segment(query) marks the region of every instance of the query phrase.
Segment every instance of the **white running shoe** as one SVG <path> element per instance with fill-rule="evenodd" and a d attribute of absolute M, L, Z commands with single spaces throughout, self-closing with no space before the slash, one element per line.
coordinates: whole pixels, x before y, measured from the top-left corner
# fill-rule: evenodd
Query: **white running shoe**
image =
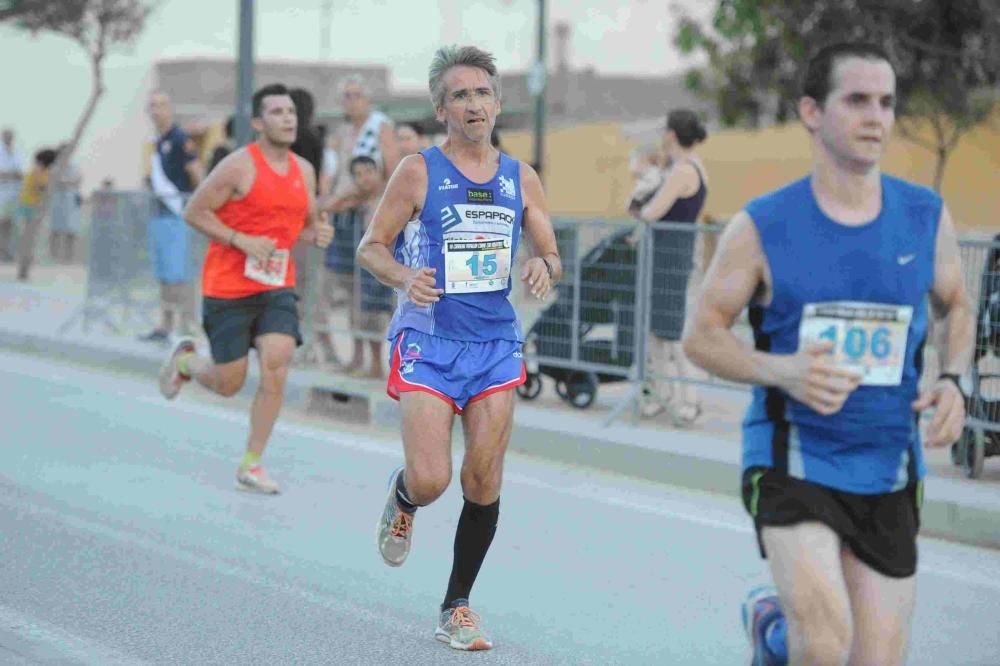
<path fill-rule="evenodd" d="M 247 467 L 239 467 L 236 477 L 237 481 L 236 488 L 243 491 L 264 494 L 279 494 L 280 488 L 267 474 L 261 465 L 258 464 Z"/>
<path fill-rule="evenodd" d="M 390 476 L 387 497 L 383 512 L 380 516 L 376 528 L 376 540 L 379 553 L 386 564 L 393 567 L 399 567 L 404 563 L 409 553 L 412 541 L 413 515 L 400 510 L 396 495 L 396 478 L 402 473 L 404 468 L 400 467 Z"/>
<path fill-rule="evenodd" d="M 160 392 L 166 399 L 171 400 L 176 397 L 184 383 L 190 380 L 189 376 L 182 375 L 178 369 L 178 359 L 181 354 L 196 352 L 195 341 L 189 337 L 182 337 L 177 339 L 160 369 L 158 380 Z"/>
<path fill-rule="evenodd" d="M 459 606 L 441 611 L 438 625 L 435 631 L 435 638 L 442 642 L 448 643 L 451 648 L 459 650 L 470 651 L 490 650 L 494 646 L 482 630 L 480 616 L 464 604 Z"/>

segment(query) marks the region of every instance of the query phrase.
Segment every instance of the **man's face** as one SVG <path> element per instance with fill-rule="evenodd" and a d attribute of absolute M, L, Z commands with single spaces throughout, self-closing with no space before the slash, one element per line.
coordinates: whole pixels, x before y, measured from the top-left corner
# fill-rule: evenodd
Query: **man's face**
<path fill-rule="evenodd" d="M 6 129 L 0 133 L 0 140 L 2 140 L 3 144 L 9 147 L 13 144 L 14 136 L 13 131 Z"/>
<path fill-rule="evenodd" d="M 171 103 L 169 98 L 166 94 L 160 93 L 155 93 L 150 98 L 148 108 L 153 123 L 158 127 L 169 127 L 172 123 L 173 117 Z"/>
<path fill-rule="evenodd" d="M 349 83 L 344 88 L 342 95 L 343 108 L 346 115 L 353 120 L 361 120 L 368 117 L 370 110 L 370 100 L 361 85 L 357 83 Z"/>
<path fill-rule="evenodd" d="M 407 125 L 403 125 L 396 128 L 395 133 L 395 140 L 401 157 L 417 153 L 422 149 L 421 138 L 413 128 Z"/>
<path fill-rule="evenodd" d="M 805 97 L 800 108 L 805 123 L 820 141 L 824 150 L 839 160 L 865 167 L 876 166 L 883 155 L 895 121 L 895 76 L 890 64 L 882 60 L 847 57 L 835 62 L 832 74 L 832 87 L 822 109 Z"/>
<path fill-rule="evenodd" d="M 436 118 L 447 126 L 449 135 L 459 134 L 472 142 L 489 142 L 496 118 L 500 111 L 500 104 L 495 95 L 487 73 L 479 68 L 467 66 L 456 66 L 445 72 L 445 93 L 444 106 L 436 109 Z"/>
<path fill-rule="evenodd" d="M 268 95 L 262 99 L 260 117 L 252 118 L 252 124 L 254 128 L 262 137 L 275 146 L 288 148 L 295 142 L 297 129 L 297 118 L 295 106 L 290 96 L 286 95 Z"/>
<path fill-rule="evenodd" d="M 358 163 L 352 169 L 352 175 L 355 185 L 362 194 L 367 196 L 375 193 L 380 189 L 382 178 L 378 167 L 372 164 L 364 163 Z"/>

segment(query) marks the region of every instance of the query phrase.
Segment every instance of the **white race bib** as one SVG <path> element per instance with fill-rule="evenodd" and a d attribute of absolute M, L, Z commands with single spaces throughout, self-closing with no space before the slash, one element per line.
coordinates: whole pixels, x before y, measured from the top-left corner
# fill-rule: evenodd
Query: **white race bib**
<path fill-rule="evenodd" d="M 835 366 L 863 373 L 862 384 L 870 386 L 898 386 L 901 382 L 905 358 L 909 326 L 913 312 L 912 306 L 849 302 L 808 303 L 804 305 L 799 334 L 800 349 L 808 343 L 828 341 L 833 343 L 832 359 Z"/>
<path fill-rule="evenodd" d="M 271 286 L 282 286 L 286 283 L 286 279 L 289 263 L 290 251 L 286 249 L 275 249 L 266 261 L 262 261 L 253 256 L 246 256 L 244 276 L 261 284 Z"/>
<path fill-rule="evenodd" d="M 509 281 L 511 258 L 511 238 L 494 238 L 488 239 L 469 237 L 450 237 L 446 236 L 444 240 L 445 270 L 445 293 L 475 293 L 496 291 L 506 289 Z"/>

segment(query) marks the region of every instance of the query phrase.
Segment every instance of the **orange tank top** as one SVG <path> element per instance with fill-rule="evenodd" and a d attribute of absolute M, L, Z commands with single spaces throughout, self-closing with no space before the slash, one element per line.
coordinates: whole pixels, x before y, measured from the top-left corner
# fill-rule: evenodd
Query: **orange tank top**
<path fill-rule="evenodd" d="M 283 281 L 273 273 L 263 279 L 251 269 L 247 256 L 239 250 L 213 240 L 209 244 L 203 268 L 202 291 L 205 296 L 220 298 L 241 298 L 269 290 L 295 286 L 295 266 L 291 256 L 291 250 L 303 230 L 309 207 L 309 195 L 297 160 L 290 150 L 288 156 L 289 171 L 283 175 L 276 172 L 265 159 L 258 144 L 252 143 L 246 147 L 254 162 L 256 173 L 252 188 L 243 198 L 226 202 L 216 213 L 221 221 L 230 228 L 247 235 L 271 237 L 276 241 L 276 256 L 286 261 Z"/>

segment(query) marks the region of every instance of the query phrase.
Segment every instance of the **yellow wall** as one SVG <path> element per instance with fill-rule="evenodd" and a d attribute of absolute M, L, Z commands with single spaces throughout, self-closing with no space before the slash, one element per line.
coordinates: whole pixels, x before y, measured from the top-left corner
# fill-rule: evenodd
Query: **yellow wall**
<path fill-rule="evenodd" d="M 636 143 L 625 137 L 619 123 L 599 123 L 552 130 L 547 133 L 545 181 L 546 192 L 553 214 L 624 218 L 624 201 L 631 189 L 631 179 L 628 173 L 628 154 Z M 709 196 L 704 214 L 717 218 L 725 217 L 738 210 L 750 199 L 804 175 L 811 166 L 810 146 L 807 135 L 799 124 L 757 130 L 726 130 L 714 133 L 699 148 L 710 176 Z M 964 136 L 949 160 L 942 188 L 942 193 L 959 228 L 1000 232 L 1000 133 L 995 129 L 1000 119 L 991 126 L 983 126 Z M 927 185 L 932 183 L 935 160 L 932 152 L 896 136 L 890 144 L 883 165 L 885 172 Z M 531 131 L 507 131 L 502 136 L 505 150 L 519 159 L 530 160 L 532 156 Z"/>

